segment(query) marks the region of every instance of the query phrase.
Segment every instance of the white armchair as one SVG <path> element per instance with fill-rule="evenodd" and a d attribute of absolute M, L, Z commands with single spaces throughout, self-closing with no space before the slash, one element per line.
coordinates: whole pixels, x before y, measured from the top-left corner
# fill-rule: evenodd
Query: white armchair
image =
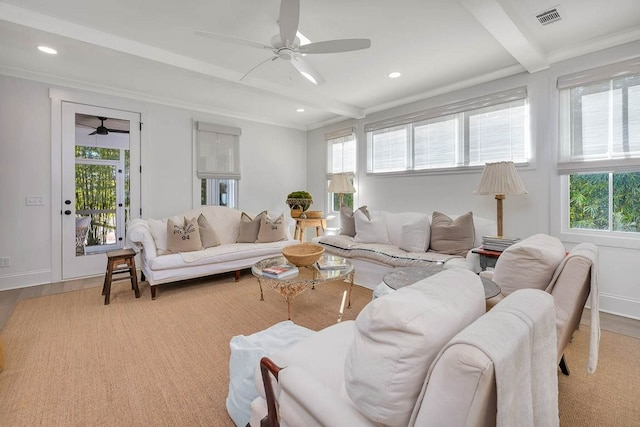
<path fill-rule="evenodd" d="M 552 297 L 542 291 L 527 290 L 525 295 L 516 294 L 500 304 L 502 308 L 484 315 L 484 291 L 476 274 L 461 270 L 447 270 L 441 273 L 373 301 L 361 312 L 356 321 L 346 321 L 322 330 L 287 349 L 262 360 L 256 378 L 256 387 L 261 395 L 251 403 L 251 426 L 329 426 L 496 425 L 496 419 L 508 420 L 510 408 L 500 410 L 494 368 L 516 373 L 517 379 L 507 382 L 508 393 L 516 393 L 522 377 L 544 392 L 531 395 L 531 387 L 524 388 L 524 400 L 543 397 L 543 401 L 521 406 L 545 412 L 546 419 L 557 420 L 557 382 L 555 358 L 555 334 Z M 494 365 L 494 359 L 512 361 L 511 350 L 493 349 L 496 343 L 511 339 L 518 342 L 509 348 L 526 348 L 517 365 L 530 368 L 516 369 L 503 362 Z M 537 353 L 530 350 L 533 335 L 552 341 L 552 345 L 543 342 Z"/>

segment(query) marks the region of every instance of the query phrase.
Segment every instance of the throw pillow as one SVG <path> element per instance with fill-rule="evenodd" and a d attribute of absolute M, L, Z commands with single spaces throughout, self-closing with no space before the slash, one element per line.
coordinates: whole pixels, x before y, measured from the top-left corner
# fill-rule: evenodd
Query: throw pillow
<path fill-rule="evenodd" d="M 199 232 L 202 245 L 203 248 L 215 247 L 221 244 L 220 240 L 217 235 L 215 231 L 203 214 L 199 214 L 197 221 L 199 228 Z"/>
<path fill-rule="evenodd" d="M 428 217 L 425 214 L 425 217 L 409 223 L 403 224 L 401 227 L 401 238 L 399 248 L 409 252 L 426 252 L 430 238 L 430 229 Z"/>
<path fill-rule="evenodd" d="M 373 217 L 369 218 L 363 211 L 357 210 L 354 215 L 356 233 L 353 241 L 364 243 L 377 243 L 388 244 L 389 242 L 388 234 L 386 224 L 383 217 Z"/>
<path fill-rule="evenodd" d="M 238 243 L 255 243 L 258 237 L 262 216 L 266 216 L 267 211 L 263 211 L 254 218 L 252 219 L 249 215 L 242 211 L 241 220 L 239 226 L 239 232 L 238 239 L 235 241 Z"/>
<path fill-rule="evenodd" d="M 445 254 L 454 255 L 466 256 L 467 252 L 474 247 L 475 235 L 472 211 L 458 217 L 454 220 L 441 213 L 434 211 L 431 223 L 431 233 L 430 248 L 434 251 Z"/>
<path fill-rule="evenodd" d="M 346 206 L 342 206 L 340 210 L 340 234 L 349 236 L 354 237 L 356 233 L 354 214 L 352 208 Z M 363 212 L 368 219 L 370 216 L 366 206 L 361 206 L 357 211 Z"/>
<path fill-rule="evenodd" d="M 197 220 L 197 218 L 193 218 L 189 220 L 183 218 L 182 223 L 173 221 L 170 217 L 167 221 L 167 248 L 169 251 L 174 253 L 196 251 L 202 249 L 202 247 Z"/>
<path fill-rule="evenodd" d="M 256 242 L 259 243 L 264 243 L 282 241 L 287 239 L 286 225 L 284 219 L 284 215 L 282 214 L 274 219 L 269 218 L 268 215 L 263 215 L 261 219 L 258 235 Z"/>
<path fill-rule="evenodd" d="M 472 272 L 460 269 L 450 269 L 371 301 L 357 316 L 353 342 L 346 355 L 344 368 L 346 392 L 358 410 L 380 425 L 401 426 L 409 425 L 410 416 L 423 386 L 429 368 L 443 346 L 456 334 L 485 313 L 485 303 L 483 287 L 480 278 Z"/>
<path fill-rule="evenodd" d="M 158 255 L 163 255 L 168 253 L 167 246 L 167 220 L 153 219 L 149 219 L 148 223 L 156 248 Z"/>
<path fill-rule="evenodd" d="M 518 289 L 527 288 L 533 288 L 545 290 L 549 284 L 556 269 L 565 257 L 565 249 L 562 243 L 558 238 L 544 234 L 536 234 L 508 247 L 497 260 L 492 280 L 501 287 L 501 293 L 506 296 Z"/>

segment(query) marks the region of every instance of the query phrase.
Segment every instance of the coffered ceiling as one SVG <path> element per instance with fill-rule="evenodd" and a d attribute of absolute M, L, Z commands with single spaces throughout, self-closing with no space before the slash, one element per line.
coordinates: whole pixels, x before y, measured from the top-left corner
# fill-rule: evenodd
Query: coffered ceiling
<path fill-rule="evenodd" d="M 269 51 L 198 36 L 195 31 L 205 31 L 266 44 L 278 31 L 279 0 L 194 0 L 183 2 L 164 0 L 56 0 L 0 0 L 0 73 L 56 84 L 303 129 L 309 129 L 346 118 L 360 118 L 369 113 L 444 92 L 522 72 L 537 72 L 568 58 L 640 39 L 640 0 L 397 0 L 300 0 L 300 30 L 311 42 L 347 38 L 370 38 L 371 48 L 347 53 L 309 55 L 305 58 L 327 81 L 318 87 L 305 80 L 286 60 L 269 61 L 240 81 L 244 74 L 274 54 Z M 561 20 L 543 26 L 535 15 L 555 7 Z M 35 49 L 40 44 L 58 49 L 58 55 L 46 55 Z M 402 73 L 401 78 L 391 79 L 387 75 L 394 70 Z"/>

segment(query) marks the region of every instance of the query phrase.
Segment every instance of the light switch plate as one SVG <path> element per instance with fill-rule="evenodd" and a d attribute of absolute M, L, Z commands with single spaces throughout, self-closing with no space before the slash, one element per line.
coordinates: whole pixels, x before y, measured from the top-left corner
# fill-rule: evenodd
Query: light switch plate
<path fill-rule="evenodd" d="M 44 196 L 26 196 L 25 201 L 26 205 L 29 206 L 43 206 L 44 204 Z"/>

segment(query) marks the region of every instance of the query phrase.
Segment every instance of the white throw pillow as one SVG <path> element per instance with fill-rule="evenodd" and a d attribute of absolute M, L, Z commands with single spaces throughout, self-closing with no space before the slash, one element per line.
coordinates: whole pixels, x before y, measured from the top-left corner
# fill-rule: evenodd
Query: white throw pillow
<path fill-rule="evenodd" d="M 348 395 L 359 411 L 375 422 L 390 426 L 407 426 L 414 406 L 423 386 L 429 367 L 443 346 L 460 331 L 485 313 L 484 291 L 480 278 L 470 271 L 451 269 L 440 273 L 377 299 L 368 304 L 357 317 L 353 343 L 345 358 L 345 388 Z"/>
<path fill-rule="evenodd" d="M 169 253 L 167 249 L 167 220 L 149 219 L 148 223 L 153 239 L 155 243 L 156 249 L 158 255 L 163 255 Z"/>
<path fill-rule="evenodd" d="M 384 217 L 387 227 L 389 242 L 395 246 L 400 247 L 409 243 L 406 239 L 407 236 L 403 235 L 403 228 L 408 228 L 404 226 L 415 225 L 419 227 L 418 223 L 422 222 L 421 227 L 425 230 L 413 229 L 422 235 L 425 233 L 430 233 L 430 225 L 428 215 L 424 213 L 410 212 L 393 213 L 389 212 L 383 212 Z M 427 236 L 425 246 L 419 251 L 426 251 L 428 248 L 429 236 Z"/>
<path fill-rule="evenodd" d="M 424 217 L 413 222 L 403 224 L 401 228 L 401 235 L 399 248 L 409 252 L 424 252 L 428 249 L 428 245 L 430 240 L 430 228 L 428 218 L 426 215 Z"/>
<path fill-rule="evenodd" d="M 498 259 L 495 267 L 495 271 L 492 280 L 500 286 L 503 295 L 508 295 L 516 290 L 525 288 L 546 289 L 556 269 L 564 258 L 566 253 L 563 244 L 558 238 L 544 234 L 536 234 L 521 241 L 507 248 Z"/>
<path fill-rule="evenodd" d="M 362 243 L 377 243 L 388 244 L 389 242 L 386 224 L 382 216 L 374 216 L 372 212 L 370 212 L 371 220 L 361 210 L 357 210 L 354 214 L 356 234 L 354 238 L 354 241 Z"/>

